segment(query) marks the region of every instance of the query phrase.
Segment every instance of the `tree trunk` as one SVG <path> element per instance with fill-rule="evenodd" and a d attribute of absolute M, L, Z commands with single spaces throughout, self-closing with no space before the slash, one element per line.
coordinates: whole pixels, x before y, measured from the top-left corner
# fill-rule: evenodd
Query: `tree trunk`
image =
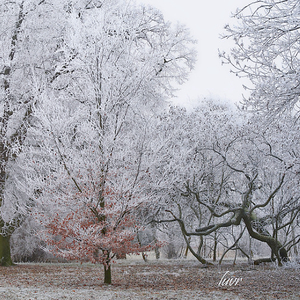
<path fill-rule="evenodd" d="M 160 252 L 159 247 L 155 247 L 155 256 L 157 260 L 160 259 Z"/>
<path fill-rule="evenodd" d="M 104 283 L 107 284 L 111 284 L 111 266 L 110 264 L 108 265 L 104 265 Z"/>
<path fill-rule="evenodd" d="M 0 266 L 12 266 L 13 264 L 11 257 L 10 246 L 10 237 L 9 235 L 7 236 L 0 235 Z"/>
<path fill-rule="evenodd" d="M 271 248 L 272 252 L 276 257 L 278 262 L 278 266 L 282 266 L 282 261 L 285 262 L 289 261 L 287 251 L 277 239 L 272 237 L 267 231 L 262 231 L 262 229 L 258 226 L 253 226 L 254 228 L 257 232 L 254 231 L 252 227 L 251 220 L 244 212 L 243 219 L 245 224 L 247 228 L 248 232 L 251 237 L 255 239 L 266 243 Z"/>
<path fill-rule="evenodd" d="M 140 237 L 140 232 L 138 232 L 137 237 L 137 241 L 138 239 L 139 246 L 142 246 L 142 241 Z M 140 253 L 142 254 L 142 259 L 143 257 L 144 262 L 147 262 L 147 254 L 146 256 L 145 252 Z M 126 258 L 126 253 L 125 255 L 125 260 Z"/>
<path fill-rule="evenodd" d="M 273 258 L 262 258 L 260 259 L 254 260 L 254 265 L 258 265 L 264 263 L 268 263 L 273 262 L 277 259 Z"/>
<path fill-rule="evenodd" d="M 201 256 L 199 255 L 201 255 L 201 251 L 203 247 L 203 236 L 198 237 L 200 238 L 200 239 L 197 251 L 197 255 Z M 188 242 L 189 240 L 189 244 L 191 240 L 190 236 Z"/>
<path fill-rule="evenodd" d="M 142 257 L 144 261 L 144 262 L 148 262 L 147 256 L 143 251 L 142 253 Z"/>
<path fill-rule="evenodd" d="M 153 238 L 153 242 L 156 244 L 158 242 L 156 234 L 156 228 L 152 223 L 152 230 Z M 155 250 L 155 256 L 157 260 L 160 259 L 160 249 L 159 247 L 155 247 L 154 252 Z"/>
<path fill-rule="evenodd" d="M 209 262 L 202 257 L 193 250 L 190 244 L 190 241 L 189 240 L 183 232 L 182 232 L 188 249 L 191 253 L 197 260 L 203 264 L 208 265 L 213 265 L 213 264 Z M 201 237 L 201 241 L 203 241 L 202 235 Z"/>
<path fill-rule="evenodd" d="M 184 255 L 184 258 L 187 258 L 189 248 L 188 247 L 187 245 L 186 247 Z M 190 244 L 191 239 L 189 236 L 188 241 Z"/>
<path fill-rule="evenodd" d="M 217 258 L 217 247 L 218 243 L 216 235 L 215 234 L 214 240 L 213 255 L 213 262 L 216 262 Z"/>
<path fill-rule="evenodd" d="M 298 257 L 299 256 L 298 252 L 297 243 L 293 246 L 295 256 Z M 292 230 L 292 236 L 294 242 L 296 240 L 295 233 L 295 229 L 293 225 Z"/>

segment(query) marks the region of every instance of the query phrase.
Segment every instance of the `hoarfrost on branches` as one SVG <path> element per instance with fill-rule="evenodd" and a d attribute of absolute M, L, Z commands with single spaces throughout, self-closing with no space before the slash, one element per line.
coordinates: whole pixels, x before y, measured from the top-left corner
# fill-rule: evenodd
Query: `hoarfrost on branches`
<path fill-rule="evenodd" d="M 287 1 L 263 0 L 265 1 L 254 1 L 242 9 L 239 9 L 234 16 L 237 20 L 237 26 L 226 26 L 227 33 L 223 36 L 230 39 L 235 42 L 235 46 L 229 55 L 220 52 L 224 62 L 231 64 L 235 73 L 240 76 L 246 76 L 251 80 L 253 87 L 250 86 L 251 92 L 250 98 L 245 100 L 245 104 L 248 108 L 274 116 L 285 111 L 294 111 L 298 112 L 299 98 L 299 36 L 300 32 L 299 23 L 299 0 Z"/>

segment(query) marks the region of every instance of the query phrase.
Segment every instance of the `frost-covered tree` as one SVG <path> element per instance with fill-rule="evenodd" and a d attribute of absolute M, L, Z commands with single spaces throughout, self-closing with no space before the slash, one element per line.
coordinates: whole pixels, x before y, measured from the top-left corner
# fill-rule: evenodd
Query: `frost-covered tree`
<path fill-rule="evenodd" d="M 249 5 L 237 11 L 234 16 L 237 22 L 232 26 L 226 26 L 226 37 L 234 40 L 235 46 L 229 55 L 221 53 L 223 60 L 233 66 L 233 72 L 240 76 L 249 78 L 252 82 L 250 98 L 245 100 L 245 105 L 249 108 L 267 114 L 275 115 L 285 111 L 298 111 L 299 97 L 299 72 L 300 68 L 299 59 L 299 38 L 300 32 L 299 21 L 299 0 L 288 1 L 282 0 L 265 0 L 263 1 L 249 1 Z"/>
<path fill-rule="evenodd" d="M 26 184 L 18 162 L 23 145 L 33 118 L 34 107 L 37 103 L 40 91 L 42 87 L 41 82 L 43 78 L 52 77 L 51 70 L 56 61 L 55 50 L 60 41 L 62 32 L 64 28 L 61 16 L 65 12 L 59 1 L 52 2 L 28 0 L 20 1 L 5 1 L 0 3 L 0 77 L 1 81 L 0 90 L 0 194 L 0 265 L 11 265 L 10 250 L 10 237 L 16 227 L 20 225 L 29 205 Z"/>
<path fill-rule="evenodd" d="M 242 9 L 238 10 L 234 16 L 238 21 L 236 26 L 226 26 L 227 33 L 225 37 L 233 39 L 236 45 L 230 55 L 220 54 L 224 61 L 232 65 L 234 71 L 237 75 L 249 77 L 253 85 L 250 98 L 244 101 L 245 107 L 265 115 L 271 116 L 270 121 L 277 120 L 267 129 L 262 119 L 256 118 L 251 122 L 261 124 L 253 130 L 257 133 L 255 140 L 256 147 L 269 162 L 273 169 L 268 169 L 267 166 L 260 170 L 263 174 L 264 187 L 259 191 L 272 195 L 270 188 L 274 183 L 274 171 L 279 176 L 280 188 L 276 189 L 276 196 L 268 197 L 269 201 L 264 208 L 265 216 L 261 220 L 276 241 L 280 239 L 287 251 L 299 242 L 298 231 L 298 216 L 299 210 L 297 189 L 298 185 L 298 154 L 299 142 L 297 136 L 299 132 L 297 121 L 293 117 L 299 113 L 299 25 L 299 1 L 281 1 L 266 0 L 262 1 L 253 1 Z"/>
<path fill-rule="evenodd" d="M 167 218 L 173 212 L 177 211 L 188 229 L 192 231 L 197 227 L 205 226 L 211 224 L 214 220 L 210 215 L 210 211 L 195 200 L 193 196 L 186 193 L 186 186 L 193 186 L 195 189 L 203 191 L 202 196 L 209 202 L 222 202 L 225 195 L 224 191 L 228 185 L 229 175 L 224 168 L 220 167 L 220 159 L 206 150 L 210 148 L 216 143 L 221 147 L 226 146 L 226 143 L 235 137 L 238 132 L 238 113 L 228 110 L 225 105 L 211 102 L 207 102 L 191 113 L 186 112 L 186 110 L 172 107 L 169 112 L 164 114 L 161 119 L 158 138 L 164 141 L 163 145 L 155 151 L 158 162 L 156 164 L 156 172 L 151 172 L 157 176 L 152 180 L 157 182 L 157 189 L 160 190 L 162 199 L 162 211 L 166 212 L 164 218 Z M 200 254 L 204 246 L 204 241 L 202 235 L 192 239 L 182 231 L 182 233 L 188 248 L 195 257 L 202 263 L 208 263 Z M 197 244 L 197 250 L 192 249 L 194 244 Z M 216 237 L 212 235 L 212 239 L 216 241 Z"/>
<path fill-rule="evenodd" d="M 260 119 L 247 118 L 244 114 L 232 113 L 223 107 L 210 105 L 189 114 L 172 111 L 169 118 L 173 121 L 167 126 L 170 137 L 174 132 L 174 139 L 170 138 L 166 147 L 161 153 L 160 157 L 167 157 L 168 164 L 161 163 L 160 173 L 170 172 L 171 176 L 165 176 L 166 193 L 168 197 L 164 215 L 157 219 L 158 223 L 167 223 L 177 222 L 180 226 L 183 235 L 192 253 L 203 263 L 207 263 L 190 245 L 189 237 L 204 237 L 210 236 L 217 243 L 215 233 L 227 239 L 232 232 L 236 230 L 236 237 L 229 239 L 229 249 L 239 248 L 239 241 L 245 234 L 268 245 L 271 250 L 269 261 L 277 259 L 279 265 L 288 259 L 288 252 L 292 246 L 299 242 L 299 225 L 298 221 L 300 209 L 298 202 L 298 162 L 297 155 L 298 143 L 293 142 L 297 135 L 286 128 L 287 124 L 263 131 Z M 287 133 L 294 137 L 287 142 L 286 137 Z M 282 132 L 278 130 L 287 130 Z"/>
<path fill-rule="evenodd" d="M 174 27 L 165 22 L 160 12 L 153 8 L 132 5 L 124 1 L 105 1 L 98 5 L 91 5 L 91 1 L 81 1 L 68 6 L 65 28 L 61 43 L 57 47 L 56 52 L 61 60 L 53 71 L 54 76 L 42 80 L 43 88 L 39 95 L 39 101 L 35 108 L 35 126 L 30 128 L 23 157 L 24 167 L 31 191 L 30 197 L 34 200 L 35 205 L 33 211 L 44 211 L 44 215 L 39 213 L 39 219 L 45 226 L 53 214 L 65 207 L 64 213 L 68 215 L 70 206 L 56 205 L 72 187 L 80 193 L 87 186 L 94 188 L 93 201 L 89 202 L 89 208 L 96 212 L 110 205 L 107 190 L 112 190 L 118 195 L 119 215 L 121 219 L 141 208 L 145 202 L 150 200 L 152 195 L 149 189 L 149 165 L 151 158 L 148 150 L 151 144 L 150 124 L 154 114 L 165 106 L 165 99 L 174 92 L 172 86 L 174 81 L 183 82 L 194 63 L 195 54 L 191 46 L 193 42 L 186 28 L 179 26 Z M 77 197 L 79 207 L 88 205 L 85 197 Z"/>
<path fill-rule="evenodd" d="M 150 243 L 142 247 L 138 241 L 137 235 L 141 225 L 135 217 L 136 202 L 133 200 L 131 195 L 118 194 L 114 190 L 107 187 L 102 191 L 103 183 L 96 180 L 101 180 L 101 172 L 90 168 L 86 178 L 82 173 L 78 175 L 79 179 L 73 177 L 73 184 L 63 188 L 66 193 L 57 197 L 53 196 L 53 200 L 58 207 L 54 216 L 49 217 L 49 223 L 45 222 L 44 215 L 43 218 L 46 229 L 46 240 L 54 253 L 68 259 L 83 261 L 90 261 L 94 263 L 101 263 L 104 267 L 104 283 L 111 284 L 111 264 L 118 256 L 121 257 L 127 254 L 137 254 L 151 249 L 158 245 Z M 105 203 L 99 198 L 99 194 L 105 199 Z M 57 193 L 53 191 L 53 195 Z"/>

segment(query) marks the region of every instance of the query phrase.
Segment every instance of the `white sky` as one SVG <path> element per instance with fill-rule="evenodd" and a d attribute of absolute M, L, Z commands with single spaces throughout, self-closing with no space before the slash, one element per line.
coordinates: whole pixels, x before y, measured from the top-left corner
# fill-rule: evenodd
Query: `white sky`
<path fill-rule="evenodd" d="M 198 40 L 197 48 L 198 54 L 198 60 L 195 68 L 190 75 L 189 81 L 182 86 L 177 94 L 177 99 L 173 99 L 175 103 L 180 103 L 186 106 L 190 106 L 205 97 L 209 98 L 213 97 L 222 100 L 227 100 L 231 102 L 239 102 L 242 98 L 242 94 L 248 95 L 241 85 L 247 82 L 239 78 L 232 74 L 228 65 L 221 65 L 221 61 L 218 55 L 218 49 L 227 51 L 233 46 L 233 42 L 220 39 L 220 34 L 224 33 L 224 27 L 228 22 L 232 23 L 231 15 L 238 7 L 240 8 L 252 1 L 248 0 L 167 0 L 136 0 L 137 3 L 142 3 L 149 4 L 161 10 L 167 20 L 184 24 L 190 29 L 192 37 Z"/>

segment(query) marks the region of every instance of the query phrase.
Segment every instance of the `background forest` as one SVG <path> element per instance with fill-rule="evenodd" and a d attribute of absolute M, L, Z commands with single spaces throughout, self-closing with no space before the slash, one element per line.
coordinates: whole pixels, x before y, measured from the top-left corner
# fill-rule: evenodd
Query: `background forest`
<path fill-rule="evenodd" d="M 110 265 L 113 259 L 154 249 L 159 257 L 160 246 L 167 257 L 172 258 L 189 252 L 204 264 L 222 260 L 229 250 L 256 262 L 275 261 L 280 265 L 299 255 L 300 228 L 299 173 L 299 38 L 299 1 L 256 1 L 236 13 L 237 26 L 226 26 L 226 37 L 236 43 L 230 54 L 220 52 L 221 61 L 230 64 L 236 75 L 248 77 L 252 84 L 250 97 L 242 101 L 237 107 L 212 99 L 204 99 L 192 110 L 172 106 L 168 101 L 175 91 L 174 86 L 185 82 L 196 60 L 194 41 L 186 27 L 165 22 L 161 13 L 154 8 L 120 0 L 89 1 L 3 0 L 0 5 L 0 114 L 0 253 L 1 265 L 11 265 L 13 260 L 49 260 L 49 251 L 63 258 L 103 263 L 105 271 L 105 281 L 110 283 Z"/>

